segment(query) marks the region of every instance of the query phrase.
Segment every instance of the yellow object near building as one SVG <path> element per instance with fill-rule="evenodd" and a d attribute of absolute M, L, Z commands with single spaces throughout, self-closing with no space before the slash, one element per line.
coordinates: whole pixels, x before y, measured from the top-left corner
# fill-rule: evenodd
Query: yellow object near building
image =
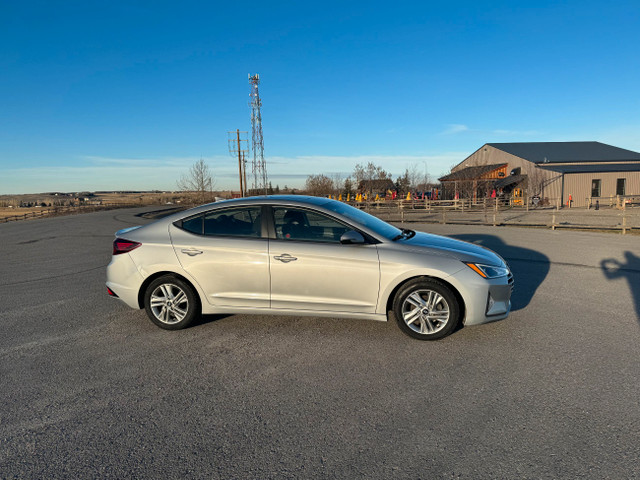
<path fill-rule="evenodd" d="M 523 205 L 523 192 L 521 188 L 517 188 L 513 190 L 513 204 L 516 205 Z"/>

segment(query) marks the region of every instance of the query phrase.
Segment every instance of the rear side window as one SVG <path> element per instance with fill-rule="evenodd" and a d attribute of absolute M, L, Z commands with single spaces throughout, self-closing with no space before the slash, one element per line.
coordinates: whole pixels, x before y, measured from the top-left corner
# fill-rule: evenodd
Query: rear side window
<path fill-rule="evenodd" d="M 204 235 L 209 236 L 230 236 L 261 237 L 261 207 L 241 208 L 210 212 L 204 215 Z"/>
<path fill-rule="evenodd" d="M 198 215 L 198 216 L 183 220 L 182 223 L 181 228 L 191 233 L 202 234 L 203 230 L 202 221 L 204 215 Z"/>
<path fill-rule="evenodd" d="M 191 233 L 208 236 L 227 236 L 250 237 L 261 237 L 261 207 L 245 207 L 221 210 L 216 210 L 185 219 L 177 226 Z"/>

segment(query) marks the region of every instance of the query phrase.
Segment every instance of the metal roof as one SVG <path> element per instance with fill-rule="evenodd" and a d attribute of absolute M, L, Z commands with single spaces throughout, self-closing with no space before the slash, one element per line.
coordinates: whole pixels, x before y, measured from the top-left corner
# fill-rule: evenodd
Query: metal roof
<path fill-rule="evenodd" d="M 510 175 L 510 176 L 499 179 L 494 183 L 494 188 L 504 188 L 513 184 L 518 184 L 528 176 L 524 175 Z"/>
<path fill-rule="evenodd" d="M 538 164 L 555 163 L 590 162 L 594 161 L 603 162 L 640 161 L 640 153 L 593 141 L 585 142 L 533 142 L 511 143 L 488 143 L 490 146 Z"/>
<path fill-rule="evenodd" d="M 453 172 L 440 178 L 439 177 L 439 181 L 445 181 L 468 180 L 481 179 L 483 175 L 487 173 L 495 170 L 508 164 L 502 163 L 500 164 L 496 164 L 477 166 L 466 167 L 466 168 Z"/>
<path fill-rule="evenodd" d="M 612 163 L 591 165 L 554 165 L 550 163 L 548 164 L 539 164 L 539 167 L 545 170 L 549 170 L 561 173 L 576 173 L 617 172 L 640 171 L 640 163 Z"/>

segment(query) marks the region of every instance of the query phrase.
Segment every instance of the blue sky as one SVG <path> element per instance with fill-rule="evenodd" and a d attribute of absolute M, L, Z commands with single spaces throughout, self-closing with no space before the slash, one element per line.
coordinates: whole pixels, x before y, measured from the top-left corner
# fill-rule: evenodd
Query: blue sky
<path fill-rule="evenodd" d="M 227 130 L 250 130 L 248 73 L 260 73 L 265 152 L 269 176 L 274 185 L 302 186 L 307 174 L 349 174 L 356 163 L 372 160 L 396 176 L 412 165 L 438 177 L 486 142 L 597 140 L 640 152 L 640 2 L 540 1 L 449 2 L 445 1 L 193 2 L 0 1 L 0 194 L 61 190 L 176 189 L 176 180 L 196 159 L 205 158 L 217 179 L 217 188 L 237 188 L 237 163 L 228 153 Z"/>

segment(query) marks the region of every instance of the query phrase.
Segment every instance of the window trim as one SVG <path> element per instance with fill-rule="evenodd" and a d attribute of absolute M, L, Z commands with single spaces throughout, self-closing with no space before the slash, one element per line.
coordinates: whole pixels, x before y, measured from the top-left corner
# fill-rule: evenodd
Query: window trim
<path fill-rule="evenodd" d="M 601 198 L 602 196 L 602 179 L 596 178 L 592 178 L 591 197 L 594 198 Z M 598 195 L 593 195 L 594 191 L 594 182 L 598 182 L 598 186 L 597 191 L 598 189 Z"/>
<path fill-rule="evenodd" d="M 626 182 L 627 178 L 625 177 L 621 178 L 617 178 L 616 183 L 616 195 L 619 196 L 625 196 L 626 194 Z M 622 189 L 623 193 L 618 193 L 619 191 L 619 184 L 621 180 L 622 182 Z"/>
<path fill-rule="evenodd" d="M 215 208 L 182 218 L 173 222 L 173 225 L 186 233 L 205 238 L 229 238 L 252 239 L 268 239 L 267 226 L 265 216 L 265 205 L 238 205 L 238 206 L 219 208 Z M 211 213 L 224 214 L 225 211 L 238 210 L 241 209 L 260 209 L 261 221 L 260 236 L 238 235 L 208 235 L 204 233 L 204 217 Z M 183 222 L 197 217 L 201 217 L 201 233 L 196 233 L 183 228 Z"/>

